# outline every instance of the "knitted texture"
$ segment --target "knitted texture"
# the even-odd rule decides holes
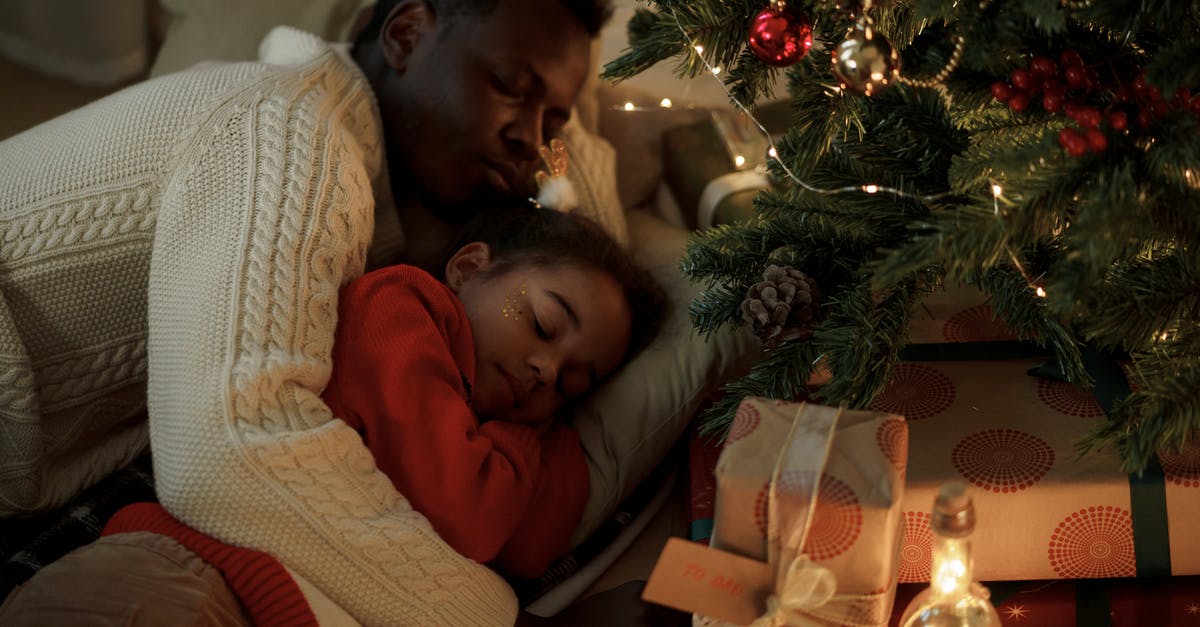
[[[103,531],[104,536],[125,533],[150,532],[172,538],[219,570],[225,580],[257,627],[316,627],[318,623],[300,588],[287,571],[275,558],[262,552],[226,545],[187,527],[172,517],[158,503],[135,503],[120,510],[109,520]]]
[[[561,133],[566,147],[569,164],[567,178],[571,181],[578,205],[573,211],[594,220],[625,248],[629,246],[629,234],[623,205],[620,200],[616,184],[616,157],[614,148],[604,139],[587,131],[580,123],[577,115],[572,117]]]
[[[309,581],[364,624],[439,625],[512,625],[517,609],[513,592],[495,573],[451,550],[378,470],[358,434],[331,415],[318,396],[330,374],[338,288],[362,272],[373,225],[371,183],[384,169],[378,115],[362,76],[317,39],[291,30],[264,42],[264,60],[286,59],[289,64],[263,71],[258,84],[231,95],[198,126],[191,149],[176,155],[158,212],[149,282],[149,409],[158,494],[163,505],[182,522],[221,541],[267,552]]]
[[[199,71],[140,84],[0,142],[0,330],[0,516],[47,511],[61,505],[146,450],[148,440],[145,419],[146,343],[146,289],[152,236],[167,163],[194,120],[255,72],[247,63],[220,71]]]

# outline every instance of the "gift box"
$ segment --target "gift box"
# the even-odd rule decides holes
[[[902,469],[906,455],[906,428],[902,418],[882,412],[847,411],[830,407],[749,397],[739,407],[714,471],[717,488],[711,546],[772,565],[776,605],[768,604],[768,612],[781,608],[800,624],[836,624],[883,625],[888,619],[896,583],[901,524]],[[816,592],[823,584],[829,586],[825,593]]]
[[[1160,457],[1161,464],[1136,477],[1124,474],[1113,450],[1094,450],[1081,456],[1076,445],[1106,417],[1098,395],[1062,381],[1035,375],[1048,357],[1035,347],[1020,343],[992,314],[981,293],[960,289],[934,295],[926,303],[927,314],[912,324],[911,345],[889,384],[870,407],[907,417],[910,441],[902,510],[905,524],[899,576],[901,582],[928,582],[930,565],[929,513],[938,487],[947,480],[963,480],[972,484],[978,523],[973,536],[976,578],[984,581],[1107,578],[1200,574],[1200,535],[1194,531],[1200,523],[1200,448],[1194,446],[1180,454]],[[1107,372],[1094,373],[1100,397],[1118,396],[1126,381],[1110,362]]]
[[[713,110],[709,117],[696,122],[669,129],[663,133],[663,177],[667,188],[683,215],[686,227],[694,229],[745,220],[753,216],[753,200],[758,192],[771,186],[765,167],[769,144],[762,132],[749,118],[734,110]],[[769,133],[787,129],[788,105],[782,101],[765,105],[755,111],[755,117]]]
[[[1088,627],[1200,626],[1200,577],[1182,577],[1021,581],[1017,582],[988,582],[991,599],[1004,624],[1025,627],[1060,627],[1067,625]],[[901,584],[898,588],[890,626],[899,627],[902,614],[909,601],[927,586],[916,584]]]

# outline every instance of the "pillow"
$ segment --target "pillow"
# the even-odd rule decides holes
[[[259,44],[271,29],[278,25],[287,25],[315,34],[328,41],[345,41],[360,11],[375,4],[375,0],[310,0],[303,2],[281,0],[158,0],[170,17],[165,38],[150,72],[151,77],[182,70],[201,61],[239,61],[256,59]]]
[[[689,232],[641,210],[627,213],[633,255],[664,287],[671,308],[658,338],[610,379],[578,409],[572,419],[587,458],[591,490],[582,521],[571,542],[576,546],[594,532],[656,467],[679,438],[706,395],[729,378],[744,373],[761,351],[761,342],[748,331],[723,329],[706,339],[693,330],[687,305],[701,294],[701,288],[682,274],[679,263]]]
[[[615,151],[606,140],[584,129],[580,121],[580,115],[576,110],[562,132],[562,139],[567,148],[569,164],[568,175],[578,197],[579,205],[574,211],[595,221],[624,247],[628,247],[629,236],[624,207],[619,198],[616,173],[617,163]]]

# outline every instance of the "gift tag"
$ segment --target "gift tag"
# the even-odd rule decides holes
[[[643,590],[642,598],[647,601],[741,625],[748,625],[765,612],[766,600],[773,588],[773,572],[769,564],[678,538],[669,538]]]

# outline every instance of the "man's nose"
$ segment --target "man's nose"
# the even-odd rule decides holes
[[[530,107],[522,110],[508,127],[505,137],[509,149],[517,159],[524,161],[532,161],[538,158],[538,147],[542,145],[544,138],[542,133],[543,121],[543,112],[541,107]]]

